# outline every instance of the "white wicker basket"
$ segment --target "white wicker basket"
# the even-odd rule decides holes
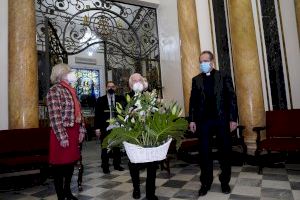
[[[136,145],[127,142],[123,142],[124,147],[130,162],[135,163],[143,163],[157,161],[164,160],[166,157],[172,138],[170,138],[167,142],[157,147],[150,147],[146,148]]]

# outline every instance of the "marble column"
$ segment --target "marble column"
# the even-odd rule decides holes
[[[295,4],[295,9],[296,17],[297,25],[298,35],[299,45],[300,43],[300,0],[294,0]]]
[[[231,32],[232,50],[233,63],[237,98],[238,102],[240,124],[246,126],[245,135],[245,141],[248,147],[249,154],[252,154],[256,148],[256,135],[252,130],[253,127],[258,126],[265,126],[265,114],[262,89],[262,83],[261,79],[259,61],[255,30],[252,9],[251,0],[230,0],[228,1],[230,28]]]
[[[38,89],[37,60],[36,39],[35,16],[35,0],[10,0],[9,3],[9,74],[9,82],[8,86],[9,90],[9,129],[24,128],[31,128],[38,127],[39,122],[38,117]]]
[[[185,113],[188,114],[189,101],[191,89],[192,78],[199,73],[199,63],[200,47],[197,18],[196,7],[195,0],[177,0],[178,17],[179,25],[179,30],[181,45],[180,49],[181,51],[181,58],[182,78],[184,99],[185,109]]]

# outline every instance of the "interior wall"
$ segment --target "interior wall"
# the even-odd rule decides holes
[[[180,56],[180,48],[179,31],[178,22],[177,1],[171,0],[162,0],[160,4],[157,9],[158,31],[159,37],[160,57],[161,71],[163,91],[163,98],[167,100],[174,100],[178,102],[180,106],[184,109],[184,103],[182,81],[181,65]]]
[[[0,34],[0,130],[8,129],[8,0],[3,0],[1,1],[0,12],[0,25],[1,29]]]
[[[204,0],[196,0],[197,19],[198,23],[199,38],[200,42],[200,47],[201,51],[208,50],[216,54],[216,52],[214,50],[214,36],[212,31],[213,29],[213,19],[210,18],[211,14],[210,15],[211,8],[210,1]]]
[[[284,47],[286,63],[286,69],[288,85],[290,91],[291,101],[291,107],[295,109],[296,108],[300,108],[300,90],[299,88],[300,84],[300,80],[299,76],[300,72],[300,52],[298,40],[297,27],[296,20],[295,7],[294,0],[279,0],[279,3],[282,31],[284,43]]]

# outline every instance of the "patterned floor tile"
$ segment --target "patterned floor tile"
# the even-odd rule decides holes
[[[241,178],[237,180],[237,185],[244,186],[258,187],[262,187],[261,186],[262,181],[259,179],[243,178]]]
[[[125,191],[123,192],[128,192],[132,191],[133,188],[131,183],[123,183],[119,185],[115,187],[114,186],[114,190]]]
[[[164,184],[161,186],[165,187],[180,188],[182,188],[186,183],[185,181],[173,180],[169,180]]]
[[[94,197],[99,195],[106,191],[108,191],[108,189],[95,187],[87,190],[85,190],[79,194],[82,195],[86,195],[84,196]]]
[[[257,167],[255,166],[246,166],[244,167],[243,167],[241,171],[244,172],[250,172],[254,173],[257,172]]]
[[[290,183],[291,185],[292,190],[300,190],[300,182],[292,182]]]
[[[279,199],[284,200],[294,200],[293,195],[291,190],[281,189],[266,188],[262,188],[261,192],[261,196],[263,197],[267,197]]]
[[[156,194],[157,196],[168,197],[172,197],[181,189],[179,188],[175,188],[165,187],[163,186],[156,189]]]
[[[97,187],[109,189],[115,188],[117,186],[121,184],[120,182],[112,181],[106,181],[102,183],[101,182],[98,186],[97,184]]]
[[[232,194],[242,195],[245,196],[260,197],[261,195],[261,188],[259,187],[253,187],[245,186],[235,185],[232,191]]]
[[[178,174],[170,178],[170,180],[175,180],[190,181],[192,179],[194,179],[192,178],[196,175],[184,174]]]
[[[266,180],[262,180],[262,185],[260,185],[264,188],[270,188],[285,189],[291,190],[291,186],[290,182],[286,181],[280,181]]]
[[[294,190],[292,191],[294,199],[295,200],[300,200],[300,191],[298,190]]]
[[[231,194],[229,198],[229,200],[260,200],[260,197],[245,196],[243,195]]]
[[[287,174],[287,170],[284,168],[263,168],[263,173],[266,174]]]
[[[263,180],[268,180],[283,181],[288,181],[288,177],[287,174],[264,174],[263,176]]]
[[[263,175],[257,174],[257,166],[246,165],[242,166],[233,166],[230,186],[232,190],[231,194],[223,194],[218,176],[221,172],[220,167],[218,162],[214,162],[214,171],[213,169],[214,180],[210,190],[205,197],[198,197],[198,191],[201,185],[199,180],[200,176],[200,168],[198,164],[191,164],[175,159],[170,159],[171,175],[165,171],[157,170],[156,187],[156,194],[160,200],[181,200],[185,199],[194,200],[253,200],[276,200],[280,199],[289,200],[300,200],[300,164],[288,165],[284,168],[264,168]],[[99,144],[92,141],[84,145],[83,152],[84,164],[83,191],[79,192],[77,185],[77,179],[78,169],[76,168],[72,179],[71,188],[75,196],[82,200],[132,200],[132,183],[127,165],[128,159],[124,156],[122,159],[122,166],[125,167],[125,171],[115,171],[111,165],[111,174],[103,174],[100,165],[100,157]],[[31,186],[27,188],[21,188],[15,191],[0,192],[0,200],[57,200],[53,184],[53,179],[48,179],[43,185],[37,186]],[[146,200],[145,196],[146,170],[144,169],[140,171],[140,184],[141,196],[140,200]]]
[[[197,199],[198,197],[198,191],[192,190],[182,189],[178,191],[173,197],[177,198],[186,199]]]
[[[106,191],[96,197],[98,199],[114,200],[124,195],[125,194],[127,193],[123,191],[111,190],[107,190],[109,191]]]
[[[188,182],[182,187],[183,189],[196,190],[198,191],[199,190],[201,185],[199,181],[194,182],[196,181],[190,181]]]
[[[207,194],[207,195],[200,197],[199,196],[199,200],[228,200],[229,198],[229,194],[217,193],[209,191]]]

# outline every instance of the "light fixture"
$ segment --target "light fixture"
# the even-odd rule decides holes
[[[83,24],[84,26],[88,26],[89,24],[89,17],[86,15],[84,15],[83,20]]]

